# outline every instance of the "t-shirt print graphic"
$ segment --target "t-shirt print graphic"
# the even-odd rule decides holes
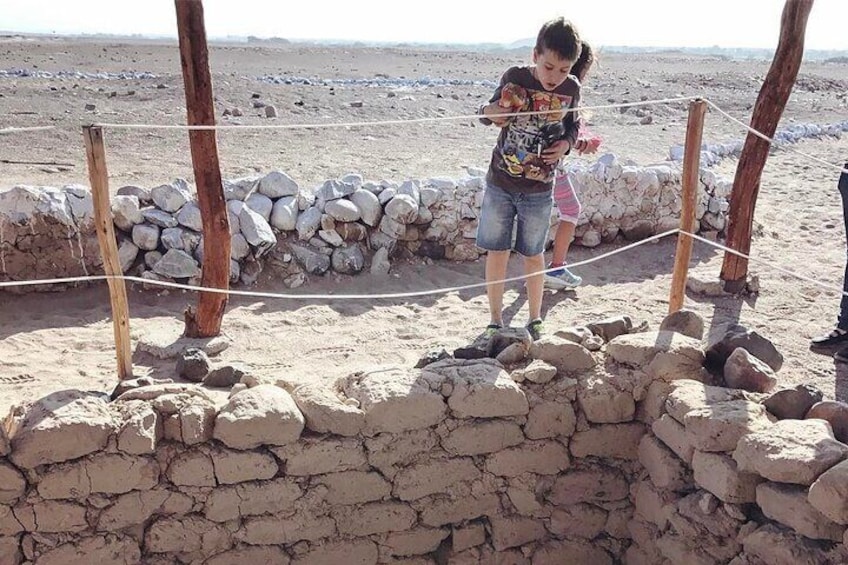
[[[516,116],[506,130],[500,150],[502,160],[498,165],[501,170],[514,177],[523,177],[534,181],[549,182],[553,180],[556,166],[544,163],[541,153],[550,146],[545,145],[543,131],[545,125],[561,122],[565,115],[563,110],[570,107],[573,98],[568,95],[559,95],[551,92],[527,89],[509,82],[502,88],[502,96],[499,104],[513,112],[541,112],[554,111],[548,114],[538,114],[523,116]]]

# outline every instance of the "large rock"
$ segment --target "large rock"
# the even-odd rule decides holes
[[[805,416],[805,419],[819,419],[827,421],[830,425],[835,438],[842,443],[848,443],[848,404],[836,401],[821,401],[812,406]]]
[[[616,385],[615,378],[610,375],[602,374],[598,375],[581,376],[577,393],[577,400],[588,421],[595,423],[618,423],[631,421],[635,414],[636,404],[632,394]]]
[[[365,425],[365,413],[357,406],[351,404],[337,391],[320,384],[309,384],[297,387],[292,393],[292,397],[305,418],[306,428],[319,433],[330,433],[343,436],[357,436]]]
[[[675,456],[673,452],[656,438],[650,435],[645,435],[638,444],[638,457],[640,462],[648,472],[651,481],[657,488],[675,490],[682,490],[689,486],[687,479],[687,470],[683,462]]]
[[[534,342],[530,348],[530,356],[534,359],[541,360],[553,365],[561,376],[567,373],[583,371],[593,368],[597,363],[590,352],[580,345],[556,336],[547,335]]]
[[[522,443],[525,438],[520,427],[512,422],[497,420],[493,421],[483,421],[464,424],[450,431],[441,441],[442,447],[450,454],[459,456],[466,455],[479,455],[501,451],[505,449]]]
[[[728,358],[736,349],[741,347],[768,365],[775,371],[779,371],[783,363],[783,357],[771,341],[765,338],[755,331],[751,331],[740,325],[732,325],[727,331],[723,337],[706,351],[706,360],[707,366],[716,372],[720,372]]]
[[[292,197],[298,194],[299,190],[298,184],[289,175],[279,170],[270,172],[260,179],[258,183],[258,192],[272,199],[284,197]]]
[[[172,184],[167,184],[156,187],[151,190],[151,197],[155,205],[164,211],[172,213],[177,211],[184,205],[191,200],[192,196],[186,185],[182,183],[176,182]]]
[[[745,399],[745,394],[741,391],[706,385],[700,382],[691,380],[680,380],[672,383],[672,389],[669,393],[666,400],[666,409],[669,415],[682,424],[686,414],[691,410],[733,400]]]
[[[133,226],[142,223],[144,219],[142,214],[138,197],[127,195],[125,196],[119,195],[112,198],[111,209],[115,225],[122,230],[127,232],[131,231]]]
[[[688,411],[684,418],[684,424],[693,446],[698,450],[710,452],[728,452],[734,450],[740,438],[748,434],[763,430],[768,430],[775,419],[768,413],[762,405],[744,400],[735,400],[708,405]]]
[[[725,383],[728,387],[755,392],[770,392],[778,382],[774,372],[769,366],[752,355],[746,350],[738,347],[728,358],[725,363],[723,372]]]
[[[808,499],[811,505],[829,519],[841,525],[848,525],[848,461],[843,461],[825,472],[813,483],[809,490]]]
[[[829,555],[827,550],[823,548],[821,543],[796,534],[790,530],[774,524],[769,523],[760,527],[742,540],[745,555],[751,558],[747,563],[766,563],[770,565],[817,565],[825,563],[843,563],[846,561],[835,555]]]
[[[21,408],[16,408],[9,423],[9,435],[12,451],[10,458],[19,468],[31,469],[37,466],[71,460],[104,449],[110,436],[116,430],[116,420],[103,396],[77,391],[62,391],[47,396]]]
[[[417,219],[419,205],[412,196],[405,194],[398,194],[386,204],[384,212],[387,217],[396,222],[403,225],[411,224]]]
[[[16,468],[0,460],[0,504],[12,504],[25,493],[27,485],[26,479]]]
[[[269,222],[272,227],[282,232],[289,231],[296,229],[298,218],[299,210],[296,198],[291,196],[278,199],[273,206]]]
[[[344,222],[355,222],[361,218],[361,211],[355,203],[346,199],[338,199],[327,203],[324,212],[337,221]]]
[[[96,536],[76,540],[53,547],[41,554],[38,559],[39,565],[88,565],[92,564],[131,565],[141,562],[141,553],[138,542],[132,538],[110,534],[103,536]]]
[[[688,310],[680,310],[670,314],[664,318],[660,325],[660,331],[669,331],[679,333],[691,338],[698,340],[702,340],[704,333],[704,320],[698,313]]]
[[[700,486],[724,502],[735,504],[752,503],[756,501],[756,487],[764,480],[758,475],[739,471],[736,462],[729,455],[696,451],[692,459],[692,466],[695,482]]]
[[[820,420],[781,420],[767,429],[747,435],[740,440],[733,456],[741,471],[756,473],[772,481],[804,485],[811,485],[822,473],[843,460],[848,454],[848,447],[834,439],[830,426],[827,422]]]
[[[760,484],[757,488],[756,502],[766,516],[791,528],[807,538],[835,541],[841,542],[846,528],[831,521],[812,506],[807,499],[807,489],[800,486],[767,482]]]
[[[304,419],[289,393],[273,385],[260,385],[243,391],[232,396],[226,406],[221,409],[215,421],[214,438],[235,449],[252,449],[261,445],[285,445],[298,440],[304,426]]]
[[[346,396],[359,402],[359,406],[365,414],[364,434],[371,435],[387,432],[396,433],[429,427],[439,423],[446,417],[447,407],[441,394],[433,390],[433,381],[419,370],[391,369],[387,370],[359,373],[350,376],[341,384]]]
[[[632,367],[643,368],[647,373],[655,378],[668,381],[682,379],[704,380],[702,368],[704,357],[700,341],[675,332],[662,331],[658,332],[647,332],[623,335],[612,340],[607,347],[608,355],[617,362]]]
[[[362,222],[371,227],[376,227],[379,223],[382,216],[383,210],[378,197],[373,193],[367,190],[361,189],[350,195],[350,200],[356,205],[360,212]]]
[[[805,384],[801,384],[791,388],[776,391],[768,398],[763,403],[770,412],[780,419],[795,419],[799,420],[803,419],[812,406],[823,399],[823,395],[822,391],[811,385]]]
[[[256,249],[255,256],[259,257],[275,247],[277,242],[276,238],[270,226],[263,216],[246,206],[244,206],[239,214],[239,220],[242,233],[249,244]]]
[[[423,372],[438,375],[432,379],[438,381],[442,380],[453,386],[448,401],[448,405],[455,416],[461,418],[490,418],[526,415],[530,408],[524,392],[498,363],[490,360],[469,361],[448,359],[427,366]]]

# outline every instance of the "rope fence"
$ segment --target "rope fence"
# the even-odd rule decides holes
[[[507,118],[517,116],[559,114],[574,112],[689,102],[689,120],[683,168],[683,205],[680,228],[664,232],[586,260],[569,264],[573,268],[589,265],[673,235],[679,235],[669,304],[671,312],[682,307],[692,243],[696,241],[841,295],[848,295],[842,289],[730,248],[695,234],[693,225],[695,193],[699,175],[703,116],[708,105],[724,118],[738,125],[775,147],[779,147],[847,174],[848,169],[812,155],[776,144],[773,139],[745,124],[708,99],[694,96],[531,112],[513,112],[487,115],[486,118]],[[101,242],[101,252],[104,256],[104,265],[111,264],[104,275],[0,282],[0,288],[99,281],[106,280],[109,284],[112,303],[120,375],[122,379],[132,374],[128,334],[128,317],[124,284],[128,281],[154,286],[204,293],[272,299],[317,300],[389,300],[431,296],[484,288],[493,285],[511,283],[546,274],[557,269],[551,268],[502,280],[406,292],[367,294],[316,294],[278,293],[200,286],[124,275],[117,264],[117,251],[113,241]],[[105,167],[105,151],[102,141],[102,129],[156,129],[192,131],[215,130],[292,130],[365,127],[414,124],[479,119],[481,114],[474,114],[404,119],[327,123],[252,125],[202,125],[111,123],[100,123],[85,127],[87,152],[95,199],[95,216],[103,229],[98,231],[98,239],[115,238],[111,229],[111,214],[109,210],[108,177]],[[0,129],[0,135],[51,130],[58,126],[34,126],[30,127],[8,127]]]

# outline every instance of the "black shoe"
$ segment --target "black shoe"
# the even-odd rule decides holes
[[[838,350],[833,356],[834,360],[838,363],[848,363],[848,347]]]
[[[829,334],[813,338],[810,343],[810,348],[826,348],[839,345],[844,345],[848,344],[848,331],[838,328],[834,328]]]
[[[539,340],[542,334],[543,328],[543,323],[541,319],[536,319],[527,324],[526,328],[531,337],[533,341]]]

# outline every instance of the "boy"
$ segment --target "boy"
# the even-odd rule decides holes
[[[579,128],[577,112],[563,112],[578,106],[581,85],[568,73],[581,52],[581,41],[577,31],[569,21],[559,18],[545,23],[539,32],[532,56],[534,65],[507,69],[489,104],[481,108],[483,124],[493,123],[502,128],[490,162],[477,233],[477,245],[487,251],[486,268],[487,293],[490,310],[490,321],[486,334],[491,335],[504,326],[502,318],[504,283],[494,283],[505,278],[511,248],[523,256],[525,274],[544,271],[544,252],[552,210],[552,189],[556,166],[576,141]],[[541,306],[543,287],[543,274],[527,278],[529,317],[527,328],[534,341],[542,332]],[[533,114],[504,117],[497,115],[516,112],[547,112],[542,114]],[[512,243],[513,225],[517,223],[514,247]]]

